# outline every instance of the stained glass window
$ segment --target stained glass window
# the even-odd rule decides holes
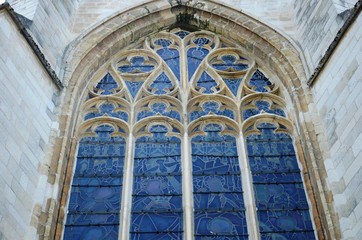
[[[275,74],[267,74],[255,59],[234,44],[210,32],[203,31],[191,32],[179,29],[153,34],[142,42],[134,42],[134,49],[117,53],[117,59],[110,59],[102,69],[108,69],[90,80],[84,104],[80,106],[79,126],[76,133],[80,139],[78,146],[63,239],[69,240],[86,239],[178,240],[183,239],[210,240],[263,239],[315,239],[313,224],[307,197],[292,138],[293,126],[282,94],[278,89],[283,87]]]

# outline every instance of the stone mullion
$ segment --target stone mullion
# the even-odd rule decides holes
[[[249,239],[260,239],[259,227],[259,223],[258,223],[256,210],[254,190],[252,182],[252,178],[250,168],[245,141],[245,136],[241,131],[238,140],[237,138],[238,152],[240,166],[243,190],[244,201],[246,212],[247,225],[248,229]]]
[[[188,94],[190,90],[189,84],[187,62],[187,58],[185,53],[186,49],[184,45],[185,44],[181,44],[179,54],[180,52],[180,65],[181,77],[180,81],[181,85],[180,89],[181,95],[183,119],[184,133],[182,140],[182,174],[183,204],[184,220],[183,218],[184,234],[184,240],[190,240],[194,239],[194,229],[193,198],[192,166],[191,149],[191,144],[190,139],[188,133],[188,117],[187,104]],[[184,41],[181,42],[184,43]]]
[[[191,146],[189,136],[186,131],[182,140],[182,171],[183,201],[184,221],[183,219],[184,227],[184,239],[188,240],[192,240],[193,238],[194,229],[193,224],[194,220],[193,211],[193,193],[192,195],[193,190],[192,171],[191,150],[190,152]]]
[[[132,203],[133,181],[133,162],[135,142],[135,137],[133,134],[134,121],[135,117],[135,113],[134,108],[135,104],[133,102],[133,106],[131,106],[130,119],[129,117],[130,126],[130,130],[129,135],[127,140],[127,144],[126,155],[124,165],[123,185],[120,217],[119,235],[118,239],[121,240],[130,238],[130,233],[131,215]]]

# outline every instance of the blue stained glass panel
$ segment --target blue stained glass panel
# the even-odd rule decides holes
[[[233,119],[235,118],[234,113],[232,110],[225,108],[222,110],[220,110],[220,103],[211,101],[209,102],[207,102],[202,105],[203,110],[199,111],[194,111],[189,114],[190,117],[190,121],[192,121],[201,117],[209,114],[210,113],[217,115],[225,116],[230,118]]]
[[[140,176],[136,175],[134,183],[134,194],[137,195],[173,195],[182,194],[181,183],[181,175],[171,175],[161,176],[163,175]]]
[[[131,240],[177,240],[182,239],[183,233],[182,231],[178,232],[162,233],[144,233],[140,234],[132,233],[131,236]]]
[[[120,110],[114,112],[115,108],[113,104],[107,103],[103,103],[99,108],[99,112],[92,112],[85,115],[84,120],[87,120],[92,118],[99,117],[103,116],[107,114],[109,116],[121,119],[127,122],[128,120],[128,113],[125,112]]]
[[[168,173],[175,173],[180,172],[181,166],[181,162],[180,164],[181,156],[179,155],[170,156],[172,155],[164,157],[156,157],[150,158],[152,157],[135,158],[134,165],[134,170],[135,174],[140,174],[144,173],[153,174],[159,174],[167,172]]]
[[[244,212],[203,212],[201,213],[195,213],[195,237],[201,237],[199,236],[208,237],[215,237],[215,235],[219,237],[218,239],[225,239],[221,237],[234,237],[234,239],[238,239],[238,237],[248,236],[247,230],[245,214]]]
[[[179,138],[166,136],[168,129],[162,125],[153,125],[150,130],[152,136],[146,136],[138,138],[136,142],[134,164],[134,180],[132,204],[131,235],[131,239],[147,239],[147,237],[153,238],[158,234],[166,239],[173,239],[173,237],[181,237],[183,232],[182,203],[181,157],[181,142]]]
[[[242,193],[241,178],[240,174],[238,174],[232,175],[231,174],[224,176],[225,175],[218,176],[220,175],[203,175],[199,176],[195,174],[193,179],[194,193],[205,193],[211,192],[218,193],[222,192],[223,193]]]
[[[108,95],[116,93],[118,86],[118,85],[112,76],[108,72],[99,82],[96,87],[95,92],[102,95]]]
[[[249,84],[253,87],[254,91],[259,92],[267,92],[270,90],[268,89],[272,84],[269,80],[269,79],[265,77],[265,76],[261,71],[257,70],[253,75],[250,80]]]
[[[210,193],[197,194],[199,193],[194,193],[194,206],[197,211],[225,211],[225,209],[227,209],[233,211],[242,211],[246,210],[244,208],[243,197],[242,193],[218,193],[208,192]]]
[[[133,206],[132,211],[134,214],[137,213],[143,213],[147,212],[152,213],[152,212],[156,213],[157,212],[167,212],[182,211],[181,207],[179,206],[182,206],[182,198],[178,195],[172,196],[166,195],[168,196],[154,196],[148,195],[147,197],[143,195],[138,195],[133,197]]]
[[[85,185],[83,186],[73,186],[68,210],[76,213],[93,212],[110,212],[117,213],[120,208],[120,185],[98,186],[91,186]],[[78,219],[77,222],[73,222],[73,224],[80,224]],[[97,215],[93,216],[97,221]],[[72,222],[69,218],[68,221]],[[92,216],[91,214],[87,217]]]
[[[94,226],[100,225],[107,226],[118,225],[119,223],[119,211],[109,212],[111,211],[104,211],[104,213],[100,212],[96,214],[75,214],[77,213],[68,214],[68,221],[73,222],[72,226],[85,226],[83,225]]]
[[[299,173],[299,169],[295,156],[291,155],[290,156],[286,155],[282,156],[275,155],[273,156],[250,156],[249,159],[251,168],[255,174],[256,173],[258,172],[265,173],[274,173],[278,171],[280,172],[278,173],[287,172],[295,172]],[[258,148],[263,150],[266,148]]]
[[[257,101],[255,104],[257,108],[258,109],[247,109],[243,111],[243,119],[245,120],[253,116],[261,113],[261,111],[263,111],[267,113],[278,115],[284,117],[286,116],[285,112],[281,109],[271,109],[269,103],[265,101]]]
[[[314,231],[312,230],[313,231],[297,232],[289,232],[271,233],[265,233],[261,234],[261,240],[276,240],[274,239],[281,240],[304,240],[315,239]]]
[[[235,96],[237,96],[238,90],[240,85],[242,81],[242,79],[240,78],[238,79],[223,79],[227,86],[234,95]]]
[[[93,239],[102,240],[117,240],[118,238],[118,226],[108,225],[110,226],[100,226],[96,225],[98,226],[72,226],[67,229],[64,234],[64,239],[68,239],[75,240],[73,239],[90,240],[95,240]]]
[[[194,240],[247,240],[249,239],[248,235],[232,236],[222,236],[212,235],[214,236],[206,235],[196,235],[194,238]]]
[[[135,98],[135,97],[142,86],[143,82],[144,81],[127,81],[125,80],[126,85],[129,91],[133,98]]]
[[[271,237],[280,237],[281,240],[288,236],[294,239],[302,239],[306,236],[310,239],[315,239],[313,232],[313,228],[308,208],[308,204],[293,145],[292,139],[287,134],[274,132],[276,127],[268,122],[257,126],[261,133],[260,135],[255,134],[247,137],[247,147],[253,179],[258,219],[262,239],[274,239]]]
[[[183,230],[182,217],[182,212],[159,212],[161,213],[154,212],[148,212],[144,211],[143,213],[133,213],[132,216],[131,233],[148,233],[146,234],[155,233],[175,232],[177,233]]]
[[[216,92],[216,88],[218,84],[216,82],[210,75],[205,72],[203,72],[198,80],[197,79],[196,85],[199,89],[203,89],[202,92],[206,94],[210,94]]]
[[[237,151],[236,140],[233,136],[225,135],[221,135],[222,127],[217,124],[209,124],[204,127],[205,135],[197,136],[192,138],[192,156],[194,199],[195,218],[194,222],[195,234],[195,238],[202,239],[214,238],[216,234],[219,238],[214,239],[243,239],[247,234],[244,203],[243,197],[238,155]]]
[[[268,233],[277,232],[275,233],[284,232],[294,232],[313,231],[313,227],[310,218],[308,210],[291,210],[277,211],[273,211],[267,210],[269,211],[258,211],[258,217],[260,229],[260,233]]]
[[[161,114],[159,115],[165,116],[176,119],[176,120],[181,121],[181,115],[177,111],[171,110],[167,110],[167,107],[165,103],[159,102],[160,103],[156,103],[152,104],[149,110],[145,110],[138,113],[137,114],[137,120],[139,120],[143,119],[147,117],[154,116],[157,114]]]
[[[232,72],[244,70],[248,68],[248,65],[240,62],[238,60],[235,56],[231,55],[225,55],[221,57],[222,63],[216,63],[212,64],[213,67],[218,70]]]
[[[178,80],[180,80],[180,58],[179,51],[176,49],[168,48],[168,46],[164,46],[164,48],[157,50],[157,54],[163,59],[173,72]]]
[[[105,125],[101,125],[96,128],[94,137],[86,137],[80,140],[75,171],[72,184],[67,218],[65,228],[64,239],[94,239],[95,236],[98,239],[118,239],[119,214],[121,201],[123,166],[124,158],[125,140],[120,137],[111,137],[111,133],[115,130],[111,126]]]
[[[182,39],[186,37],[188,34],[189,36],[189,32],[185,31],[180,31],[173,33]]]
[[[190,81],[193,75],[200,64],[204,58],[208,55],[209,51],[208,49],[204,48],[200,47],[194,48],[190,48],[187,52],[188,70],[188,77],[189,81]]]
[[[154,94],[161,95],[169,93],[175,87],[174,85],[165,73],[163,73],[157,77],[152,83],[150,86],[153,88],[152,91]]]
[[[119,66],[118,69],[121,73],[144,73],[152,71],[155,67],[154,64],[148,63],[147,63],[145,58],[142,56],[134,56],[136,57],[132,57],[130,61],[130,64],[127,65],[127,64]]]
[[[277,209],[308,209],[308,204],[306,200],[304,189],[302,183],[287,183],[273,184],[267,183],[265,184],[255,184],[254,188],[257,200],[258,210]]]

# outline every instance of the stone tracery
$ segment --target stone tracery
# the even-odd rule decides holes
[[[153,237],[157,232],[177,240],[182,236],[183,228],[194,228],[196,238],[220,236],[241,239],[247,238],[248,232],[267,239],[284,235],[289,238],[298,232],[312,232],[308,209],[304,212],[305,218],[291,226],[282,221],[278,223],[269,219],[252,208],[255,200],[259,201],[259,190],[244,204],[241,183],[252,186],[243,175],[249,174],[249,167],[241,170],[238,165],[249,166],[246,151],[238,143],[243,140],[239,134],[242,129],[248,141],[246,145],[253,145],[251,139],[263,138],[264,131],[273,136],[279,131],[292,132],[291,123],[286,117],[284,100],[278,95],[278,86],[267,78],[249,56],[244,56],[240,50],[221,43],[217,35],[204,31],[190,33],[186,31],[176,30],[170,32],[162,32],[146,40],[143,49],[129,51],[109,66],[111,70],[99,81],[92,81],[89,87],[89,98],[83,106],[85,126],[89,120],[96,124],[98,119],[103,124],[109,119],[127,126],[134,135],[125,136],[128,142],[128,152],[135,151],[129,141],[136,139],[136,151],[147,137],[149,146],[164,152],[166,143],[175,141],[185,148],[187,144],[182,137],[188,134],[192,140],[191,155],[172,153],[169,157],[166,152],[162,156],[145,156],[149,158],[156,157],[160,159],[151,166],[146,163],[145,168],[161,167],[172,163],[184,165],[187,160],[193,167],[193,181],[181,179],[176,180],[182,187],[182,192],[169,189],[170,180],[150,181],[160,191],[154,192],[153,200],[133,200],[131,213],[124,205],[119,206],[123,214],[132,214],[130,236],[134,239],[145,237]],[[213,179],[220,184],[231,181],[238,185],[237,190],[230,190],[226,185],[217,191],[199,182]],[[164,211],[177,213],[176,216],[165,217],[172,220],[173,229],[157,227],[165,216]],[[207,163],[214,161],[216,165],[207,173],[207,168],[197,165],[197,152],[205,155],[201,162]],[[134,172],[134,188],[133,199],[147,196],[138,196],[137,177],[153,173],[149,168],[139,176]],[[195,216],[194,227],[189,224],[182,225],[182,211]],[[194,192],[193,204],[195,212],[185,203],[191,199],[181,199],[185,191]],[[148,214],[147,223],[156,227],[142,232],[140,216]],[[139,152],[128,155],[125,161],[136,169],[135,162]],[[159,205],[153,202],[152,207],[139,209],[139,202],[157,200]],[[252,224],[248,222],[250,218],[260,222],[260,230],[252,231]],[[72,233],[72,219],[68,216],[65,237]],[[177,200],[168,201],[170,191],[177,191]],[[270,220],[274,225],[269,228],[262,224]],[[166,167],[163,174],[175,176],[173,170],[169,173]],[[132,181],[125,179],[122,184],[131,186]],[[222,165],[228,168],[235,164],[235,169],[222,170]],[[229,147],[221,146],[224,141],[232,143]],[[90,228],[100,223],[86,222]],[[151,178],[160,178],[158,171]],[[233,152],[232,157],[227,155],[224,151]],[[181,177],[181,165],[176,174]],[[210,193],[197,190],[206,188]],[[238,225],[230,219],[237,218]],[[198,142],[205,145],[199,149]],[[302,205],[307,203],[306,199],[302,199]],[[209,203],[205,205],[201,204],[202,200]],[[196,166],[202,169],[195,172]],[[94,128],[87,133],[96,132]],[[274,185],[283,186],[283,182]],[[208,148],[214,149],[203,153]],[[253,195],[252,191],[244,194]],[[184,166],[185,171],[191,171]],[[303,183],[298,180],[298,186]],[[303,224],[308,226],[303,230]]]

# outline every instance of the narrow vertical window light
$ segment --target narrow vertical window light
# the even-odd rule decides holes
[[[312,222],[309,213],[309,208],[304,189],[300,171],[297,161],[292,141],[289,135],[282,133],[275,133],[276,126],[269,123],[262,123],[257,126],[261,134],[254,134],[247,137],[247,147],[253,181],[261,239],[315,239]]]
[[[181,176],[181,142],[179,138],[167,136],[168,131],[167,127],[160,125],[155,125],[150,128],[150,136],[139,137],[136,141],[134,163],[134,179],[132,201],[131,232],[131,239],[182,239],[183,233],[182,191]]]
[[[216,124],[207,124],[204,129],[205,135],[195,136],[192,140],[192,154],[194,206],[195,212],[194,226],[195,230],[195,239],[248,239],[247,231],[240,170],[235,137],[221,134],[222,129],[220,125]]]
[[[114,130],[111,126],[105,125],[101,125],[96,128],[94,137],[85,137],[80,140],[78,151],[76,167],[73,179],[68,210],[68,215],[65,227],[64,239],[80,240],[95,239],[108,239],[106,240],[118,239],[119,220],[122,186],[122,181],[125,147],[125,140],[121,137],[112,137],[111,135]]]

